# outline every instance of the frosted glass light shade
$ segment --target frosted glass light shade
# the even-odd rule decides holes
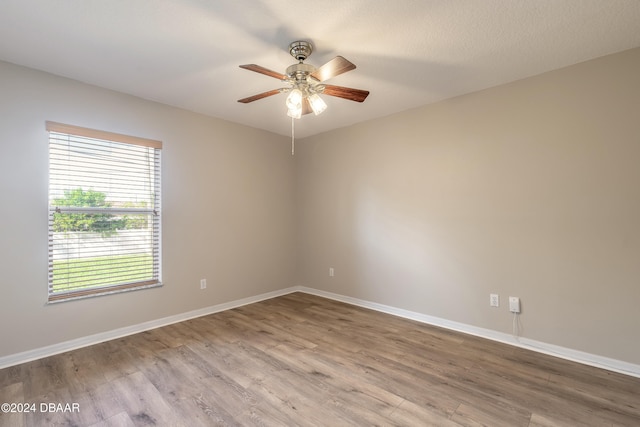
[[[287,112],[287,114],[288,116],[296,119],[300,119],[302,114],[302,110],[301,106],[298,108],[289,108]]]
[[[318,115],[322,113],[327,107],[326,103],[322,100],[318,94],[312,94],[312,95],[308,97],[309,102],[313,111],[315,115]]]
[[[302,105],[302,96],[303,98],[302,92],[298,89],[293,89],[289,94],[286,100],[286,105],[289,110],[301,109]]]

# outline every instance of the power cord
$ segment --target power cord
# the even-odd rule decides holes
[[[515,339],[519,342],[519,338],[521,333],[522,327],[520,320],[519,313],[514,312],[513,314],[512,327],[512,332]]]

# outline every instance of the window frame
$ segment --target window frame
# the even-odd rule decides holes
[[[162,286],[161,213],[161,162],[162,141],[155,140],[54,122],[46,121],[46,129],[48,133],[49,148],[48,153],[49,169],[48,182],[49,186],[48,195],[48,234],[49,238],[48,271],[48,303],[54,303],[84,298],[158,287]],[[54,291],[54,261],[58,261],[54,254],[54,214],[63,212],[68,213],[139,215],[148,215],[151,219],[151,223],[147,225],[151,238],[149,245],[152,258],[151,280],[136,280],[124,283],[107,283],[82,287],[75,287],[70,290]],[[61,207],[52,205],[52,161],[53,142],[52,133],[60,136],[72,138],[80,138],[86,141],[96,140],[96,146],[107,143],[111,143],[141,146],[152,150],[152,160],[153,178],[149,180],[152,196],[152,206],[143,208],[137,207],[91,207],[87,208],[67,206]],[[110,246],[105,244],[105,249]]]

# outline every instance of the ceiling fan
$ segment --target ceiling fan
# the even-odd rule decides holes
[[[357,67],[342,56],[338,56],[318,68],[304,62],[311,54],[313,50],[311,43],[304,41],[294,41],[289,46],[289,53],[299,62],[288,67],[284,75],[255,64],[240,65],[241,68],[276,78],[290,86],[282,88],[275,89],[238,100],[242,103],[248,103],[281,93],[289,93],[286,102],[288,117],[299,118],[303,115],[313,112],[317,115],[323,112],[327,108],[326,104],[318,95],[323,94],[358,102],[362,102],[369,96],[369,91],[339,86],[324,84],[323,82],[331,78],[352,70]]]

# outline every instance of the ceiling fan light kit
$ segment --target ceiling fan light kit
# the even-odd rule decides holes
[[[289,54],[299,62],[288,67],[283,75],[255,64],[239,65],[245,69],[276,78],[290,86],[282,88],[275,89],[238,100],[242,103],[248,103],[283,92],[288,93],[285,103],[287,110],[287,115],[292,118],[292,155],[294,142],[293,129],[293,120],[312,112],[317,116],[327,109],[327,105],[319,95],[323,94],[362,103],[368,95],[369,91],[339,86],[327,85],[322,82],[336,76],[355,69],[355,65],[340,55],[318,68],[303,62],[313,53],[313,47],[309,41],[294,41],[289,46]]]

